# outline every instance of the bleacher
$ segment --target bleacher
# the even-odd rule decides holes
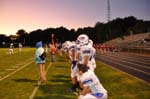
[[[142,33],[133,35],[125,36],[122,38],[116,38],[116,39],[103,43],[109,46],[113,46],[112,45],[117,47],[125,51],[126,49],[126,51],[130,51],[145,52],[150,52],[150,34],[148,33]]]
[[[104,43],[107,45],[115,45],[126,44],[138,41],[142,40],[148,37],[148,33],[142,33],[133,35],[125,36],[122,38],[118,38],[111,40],[107,42]]]

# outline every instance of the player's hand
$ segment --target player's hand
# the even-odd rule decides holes
[[[54,35],[53,32],[51,36],[52,36],[53,39]]]
[[[75,65],[77,64],[77,61],[72,61],[72,64]]]

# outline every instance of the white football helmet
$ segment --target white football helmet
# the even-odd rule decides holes
[[[77,45],[79,45],[79,40],[76,40],[75,43]]]
[[[86,34],[82,34],[78,36],[77,41],[80,43],[78,44],[82,46],[83,45],[85,45],[89,43],[89,38]]]
[[[68,48],[71,43],[70,41],[65,41],[67,42],[63,43],[62,48],[63,48],[66,53],[68,49]]]
[[[71,44],[73,42],[69,41],[67,41],[65,42],[67,46]]]
[[[93,42],[90,38],[89,43],[92,47],[93,46]]]

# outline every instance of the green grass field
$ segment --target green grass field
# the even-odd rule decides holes
[[[61,58],[58,54],[56,57],[56,61],[55,63],[51,63],[48,55],[46,64],[45,64],[47,71],[47,77],[48,81],[44,84],[41,84],[39,87],[37,84],[38,75],[37,66],[34,62],[34,56],[35,48],[24,48],[22,52],[20,53],[19,54],[18,49],[15,49],[15,54],[9,56],[8,49],[0,48],[0,99],[29,99],[30,95],[31,97],[34,91],[36,90],[35,94],[32,99],[77,99],[77,96],[74,95],[69,93],[68,91],[71,86],[70,73],[70,64],[67,59],[66,56],[61,56]],[[99,61],[97,61],[97,64],[96,73],[100,79],[101,82],[107,90],[109,99],[150,99],[150,84],[137,79],[122,72],[115,69],[113,69],[108,66],[103,64]]]

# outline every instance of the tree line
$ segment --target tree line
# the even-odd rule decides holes
[[[51,41],[51,34],[54,33],[55,35],[55,42],[65,42],[66,40],[75,41],[78,36],[79,35],[83,33],[88,35],[94,42],[95,43],[102,43],[106,41],[120,37],[121,39],[124,36],[132,34],[145,33],[150,32],[150,21],[146,21],[138,19],[133,16],[128,16],[130,17],[121,18],[117,18],[107,23],[97,22],[94,27],[90,27],[78,28],[77,30],[73,29],[70,30],[62,26],[57,28],[48,28],[43,30],[39,29],[32,31],[28,33],[23,29],[18,30],[16,34],[17,35],[12,35],[8,36],[1,34],[0,37],[0,43],[1,47],[4,43],[4,42],[9,43],[13,42],[18,43],[22,43],[27,46],[35,46],[35,43],[38,41],[42,41],[45,43],[50,43]]]

